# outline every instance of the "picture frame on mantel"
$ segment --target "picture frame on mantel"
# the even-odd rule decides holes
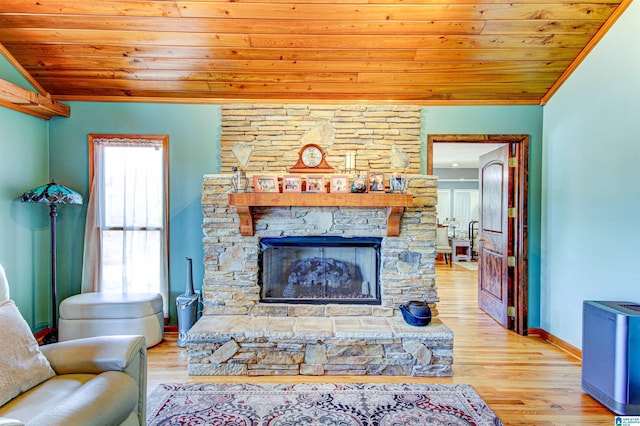
[[[330,193],[346,193],[350,192],[349,183],[349,179],[347,175],[332,175],[330,178]]]
[[[325,189],[325,181],[324,176],[307,176],[306,181],[306,192],[317,193],[322,193],[326,192]]]
[[[282,192],[285,193],[289,192],[300,193],[302,190],[302,177],[298,175],[284,175],[282,179]]]
[[[368,171],[368,187],[369,192],[385,192],[384,173],[380,172]]]
[[[269,192],[280,192],[279,187],[278,178],[277,176],[253,175],[254,188],[254,192],[258,193]]]

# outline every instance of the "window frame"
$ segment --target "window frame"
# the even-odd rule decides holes
[[[120,140],[124,139],[133,141],[137,140],[146,141],[160,141],[163,149],[163,181],[164,189],[163,193],[164,201],[163,224],[165,236],[163,244],[166,244],[165,267],[166,273],[164,289],[159,289],[159,293],[166,292],[167,298],[170,294],[170,275],[169,271],[170,259],[170,249],[169,215],[170,209],[169,182],[169,153],[168,148],[169,136],[165,134],[88,134],[88,159],[89,197],[94,186],[96,168],[94,163],[95,159],[95,139],[102,139],[109,140],[111,139]],[[114,227],[100,227],[98,231],[125,231],[125,227],[120,226]],[[127,227],[126,230],[145,231],[156,231],[161,229],[146,227]],[[168,312],[168,302],[165,300],[165,317]]]

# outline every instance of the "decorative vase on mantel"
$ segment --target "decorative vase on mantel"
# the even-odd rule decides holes
[[[232,181],[232,192],[237,193],[242,193],[246,192],[248,184],[248,180],[247,180],[245,172],[237,167],[233,166],[232,169],[233,174]]]

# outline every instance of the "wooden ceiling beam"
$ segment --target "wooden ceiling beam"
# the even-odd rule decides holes
[[[0,105],[47,120],[54,116],[70,117],[70,108],[68,105],[52,100],[50,96],[46,95],[42,95],[23,88],[0,78]]]
[[[0,79],[0,105],[8,108],[44,119],[49,119],[54,116],[59,116],[70,117],[70,106],[54,101],[44,88],[35,79],[13,56],[1,43],[0,45],[0,54],[4,56],[7,60],[39,93],[30,91],[5,80]]]

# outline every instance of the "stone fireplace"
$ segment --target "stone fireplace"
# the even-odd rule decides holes
[[[190,375],[388,375],[447,376],[452,374],[453,334],[438,318],[435,278],[436,177],[422,175],[409,175],[409,189],[414,202],[401,213],[398,236],[388,236],[391,208],[371,206],[304,206],[300,205],[251,207],[251,234],[240,233],[240,209],[229,205],[230,174],[204,176],[203,189],[205,276],[203,286],[203,315],[190,331],[188,338],[188,365]],[[412,327],[404,322],[397,307],[408,300],[428,300],[435,317],[427,327]],[[274,276],[276,290],[267,295],[263,288],[265,256],[271,260],[281,257],[286,266],[279,266]],[[346,248],[343,253],[326,254],[337,241],[354,243],[365,251]],[[264,246],[281,240],[286,244],[265,255]],[[324,247],[299,247],[303,239]],[[332,290],[343,285],[349,290],[339,296]],[[321,281],[326,290],[316,289],[316,281]],[[318,292],[328,296],[318,303]],[[316,194],[302,194],[310,198]]]

